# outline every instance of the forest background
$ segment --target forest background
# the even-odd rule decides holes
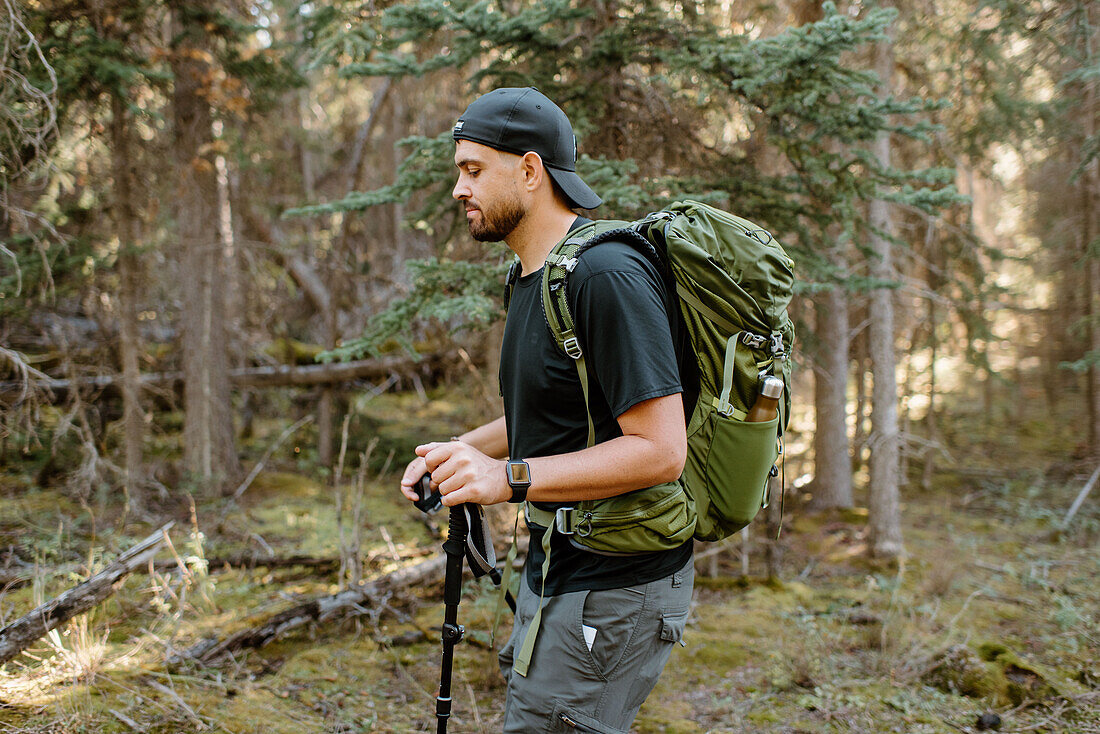
[[[1011,730],[1098,731],[1096,492],[1100,448],[1100,6],[1081,0],[918,0],[910,3],[431,0],[404,2],[0,0],[0,658],[0,725],[11,731],[412,731],[430,727],[438,653],[440,520],[421,517],[396,496],[396,473],[418,442],[452,435],[500,413],[496,382],[506,248],[472,242],[454,201],[451,125],[472,98],[496,86],[537,86],[567,111],[579,135],[579,173],[606,201],[595,216],[633,218],[689,196],[761,223],[796,260],[794,412],[772,506],[746,534],[698,552],[699,588],[691,628],[704,643],[674,656],[669,675],[692,686],[660,686],[637,723],[640,731],[953,731],[992,727],[996,716]],[[494,730],[504,696],[482,636],[493,614],[487,588],[469,584],[471,644],[460,648],[459,730]],[[142,555],[89,607],[14,649],[12,626],[40,603],[118,563],[140,539],[154,532],[159,562]],[[510,539],[510,520],[494,515],[500,543]]]

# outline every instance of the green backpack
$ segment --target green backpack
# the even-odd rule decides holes
[[[601,500],[587,501],[554,513],[526,504],[527,519],[566,534],[574,544],[603,553],[633,553],[675,548],[693,535],[699,540],[718,541],[745,527],[768,502],[767,484],[781,450],[781,438],[790,416],[791,351],[795,334],[786,310],[793,293],[793,262],[770,233],[753,223],[699,202],[684,200],[635,222],[605,220],[590,223],[570,233],[548,256],[542,279],[543,303],[549,328],[561,350],[575,361],[588,405],[587,370],[566,296],[568,278],[583,251],[611,239],[633,245],[653,259],[679,297],[682,316],[698,366],[700,394],[687,427],[688,457],[680,481]],[[746,413],[755,400],[761,380],[769,374],[782,378],[785,387],[778,417],[766,422],[745,422]],[[589,446],[595,433],[589,413]]]

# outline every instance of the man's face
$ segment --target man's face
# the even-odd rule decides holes
[[[459,175],[451,196],[464,203],[469,230],[474,239],[484,242],[503,241],[516,227],[526,214],[526,209],[520,197],[515,178],[520,158],[468,140],[459,140],[456,145],[455,162]]]

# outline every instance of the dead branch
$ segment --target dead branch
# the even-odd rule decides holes
[[[1068,525],[1095,485],[1100,477],[1100,466],[1098,466],[1084,487],[1075,499],[1062,523],[1063,527],[1068,527]]]
[[[313,421],[315,417],[311,414],[302,418],[284,430],[272,445],[267,450],[263,456],[253,468],[245,479],[237,488],[230,499],[236,501],[245,492],[265,465],[267,461],[283,442],[303,426]]]
[[[235,369],[230,371],[230,382],[235,386],[258,387],[305,386],[346,382],[358,379],[385,379],[395,374],[415,376],[422,368],[434,371],[456,358],[451,352],[425,356],[418,362],[407,356],[401,355],[339,363],[297,366],[283,365]],[[100,392],[107,396],[121,395],[122,375],[109,375],[77,379],[39,379],[30,381],[33,388],[50,391],[54,404],[63,402],[73,388]],[[183,372],[144,374],[141,379],[142,388],[179,389],[183,383]],[[17,405],[27,386],[21,381],[0,381],[0,404]]]
[[[37,640],[73,617],[95,607],[114,593],[118,584],[130,574],[150,561],[159,549],[173,523],[168,523],[120,556],[103,570],[76,587],[68,590],[0,630],[0,666],[12,659]]]
[[[378,599],[387,597],[395,591],[418,585],[442,582],[446,568],[446,555],[441,552],[434,557],[397,570],[377,579],[356,586],[336,594],[305,601],[256,623],[220,641],[215,638],[208,638],[169,658],[168,665],[173,666],[190,661],[208,664],[232,653],[246,649],[262,647],[290,631],[312,623],[325,621],[340,613],[361,613],[375,605]],[[517,552],[521,556],[526,553],[529,537],[517,538]],[[502,558],[512,538],[498,538],[496,544]]]
[[[430,559],[398,570],[380,578],[336,594],[305,601],[265,619],[220,641],[215,638],[204,640],[169,659],[168,665],[176,665],[188,661],[210,663],[232,653],[246,649],[262,647],[290,631],[312,623],[324,621],[341,612],[356,611],[372,605],[375,599],[385,594],[412,586],[441,581],[445,572],[446,556],[441,553]]]
[[[216,556],[205,559],[209,574],[225,568],[252,569],[260,568],[275,569],[298,567],[310,568],[323,573],[338,570],[341,560],[337,557],[323,557],[304,555],[278,556],[261,556],[254,553],[247,553],[231,556]],[[178,568],[178,562],[173,560],[155,562],[154,568],[159,571],[172,571]]]

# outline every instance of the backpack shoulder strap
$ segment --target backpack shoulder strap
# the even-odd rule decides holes
[[[583,252],[599,244],[610,241],[617,241],[633,246],[657,265],[660,273],[665,271],[663,260],[654,245],[641,231],[641,225],[650,224],[650,217],[638,222],[610,221],[596,222],[577,229],[556,245],[547,257],[542,280],[542,298],[546,323],[558,348],[575,362],[584,397],[588,422],[588,447],[594,445],[595,435],[589,400],[588,371],[577,335],[575,323],[568,299],[566,285],[569,274],[575,269]]]
[[[555,246],[546,259],[542,280],[542,300],[545,320],[555,343],[561,351],[574,360],[583,391],[588,423],[588,433],[587,446],[591,447],[595,441],[594,423],[589,408],[589,392],[586,367],[583,354],[576,335],[575,326],[566,295],[566,278],[575,268],[578,263],[577,256],[580,250],[596,232],[600,223],[591,223],[575,230]]]

